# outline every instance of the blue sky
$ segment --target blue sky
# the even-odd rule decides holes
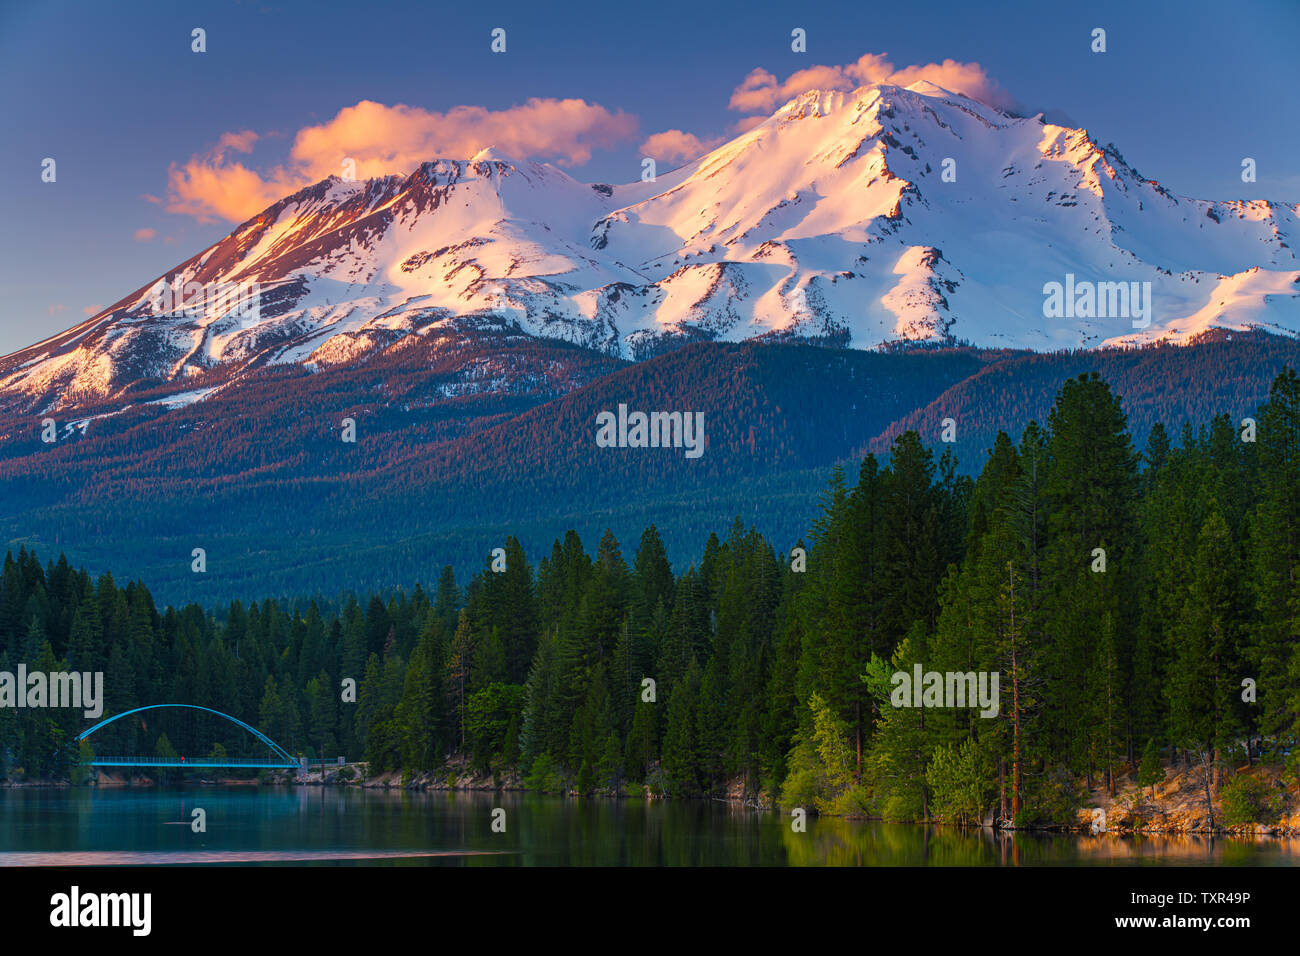
[[[232,158],[261,174],[287,163],[297,131],[328,122],[361,100],[440,113],[465,105],[505,111],[531,100],[576,98],[625,116],[633,130],[567,170],[584,181],[630,181],[640,176],[640,144],[653,133],[676,128],[706,139],[729,135],[745,114],[728,106],[733,90],[757,67],[782,80],[800,68],[851,63],[866,53],[883,54],[898,68],[950,59],[975,64],[1026,109],[1085,127],[1100,142],[1113,142],[1142,174],[1198,199],[1267,198],[1300,202],[1300,56],[1300,1],[1048,4],[894,3],[548,3],[514,4],[272,3],[0,3],[0,352],[12,351],[85,319],[85,310],[105,306],[226,234],[232,222],[169,211],[169,169],[209,152],[225,133],[252,131],[257,143]],[[489,49],[492,28],[507,29],[507,53],[495,56]],[[1092,28],[1107,29],[1107,54],[1089,52]],[[1243,156],[1258,161],[1258,182],[1240,182]],[[57,183],[40,182],[42,158],[57,159]],[[790,30],[807,30],[807,54],[790,51]],[[207,53],[191,53],[190,30],[207,30]]]

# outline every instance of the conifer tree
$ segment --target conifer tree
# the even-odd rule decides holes
[[[1155,785],[1163,781],[1166,777],[1166,772],[1162,764],[1159,748],[1154,738],[1148,740],[1143,752],[1137,778],[1139,787],[1150,787],[1151,799],[1155,800]]]
[[[1258,672],[1258,705],[1262,711],[1261,730],[1271,737],[1300,739],[1300,375],[1288,368],[1277,376],[1259,416],[1258,430],[1259,460],[1259,499],[1250,523],[1252,577],[1257,618],[1253,626],[1251,659]]]
[[[1113,723],[1108,724],[1103,713],[1110,699],[1108,687],[1098,685],[1099,674],[1112,672],[1097,663],[1097,635],[1109,613],[1113,619],[1113,650],[1119,671],[1127,670],[1131,663],[1132,631],[1126,587],[1135,574],[1128,562],[1136,537],[1131,511],[1136,485],[1136,461],[1120,401],[1094,372],[1065,382],[1050,413],[1049,464],[1044,488],[1048,537],[1043,563],[1050,607],[1046,616],[1045,668],[1055,706],[1047,714],[1050,752],[1061,754],[1072,771],[1085,773],[1090,784],[1098,769],[1097,754],[1111,752],[1115,745]]]
[[[458,746],[463,749],[466,743],[465,710],[467,696],[474,691],[475,636],[466,609],[461,609],[448,660],[448,682],[447,689],[453,700],[453,706],[458,732]]]
[[[449,741],[446,737],[446,690],[442,679],[446,669],[437,638],[441,624],[435,613],[413,650],[406,669],[403,691],[394,715],[402,728],[403,766],[416,772],[438,766]]]
[[[663,746],[663,769],[670,792],[676,795],[695,795],[701,791],[701,771],[698,754],[697,729],[701,678],[697,663],[692,659],[687,671],[672,691],[668,704]]]
[[[1209,753],[1217,777],[1221,775],[1223,758],[1244,728],[1240,708],[1240,676],[1244,637],[1244,602],[1239,565],[1229,528],[1213,499],[1200,533],[1184,610],[1173,629],[1173,652],[1167,684],[1169,699],[1170,730],[1176,743],[1193,751]]]

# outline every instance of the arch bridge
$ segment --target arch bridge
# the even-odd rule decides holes
[[[97,732],[123,718],[144,712],[169,709],[200,711],[217,716],[246,731],[270,749],[266,759],[249,759],[220,756],[194,757],[179,755],[94,755],[85,765],[101,767],[207,768],[297,769],[301,763],[262,732],[233,716],[211,708],[188,704],[154,704],[125,711],[95,724],[77,736],[74,742],[90,741]]]

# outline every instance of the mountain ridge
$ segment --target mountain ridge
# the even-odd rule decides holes
[[[128,397],[137,386],[167,383],[183,394],[192,382],[270,364],[329,367],[436,329],[488,329],[567,341],[597,352],[637,361],[693,341],[799,340],[869,349],[917,342],[1051,350],[1190,338],[1214,327],[1300,334],[1300,264],[1289,240],[1297,233],[1297,206],[1264,200],[1215,202],[1182,198],[1130,167],[1116,148],[1097,144],[1085,131],[1016,116],[926,83],[801,94],[737,138],[648,182],[584,184],[553,166],[482,151],[470,160],[432,159],[406,175],[351,182],[333,176],[283,197],[220,240],[71,329],[0,359],[0,403],[38,413]],[[1156,320],[1139,330],[1127,315],[1046,317],[1044,286],[1077,275],[1081,282],[1149,282]],[[188,313],[189,292],[256,282],[261,294],[252,320],[209,293]]]

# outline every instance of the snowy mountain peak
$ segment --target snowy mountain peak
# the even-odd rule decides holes
[[[468,159],[432,158],[407,175],[352,182],[332,176],[281,199],[218,242],[75,328],[0,360],[0,392],[44,408],[123,392],[142,380],[183,382],[256,363],[342,363],[446,323],[514,329],[637,359],[682,340],[793,337],[864,348],[903,341],[964,341],[979,345],[1047,349],[1189,337],[1216,325],[1300,334],[1300,262],[1296,258],[1297,207],[1265,201],[1210,202],[1183,198],[1133,170],[1113,146],[1100,147],[1082,130],[1016,117],[925,81],[800,94],[749,131],[651,182],[583,184],[552,165],[502,156],[489,145]],[[206,290],[240,284],[258,287],[258,309],[252,315],[211,294],[168,300],[163,288]],[[1067,308],[1050,304],[1056,286],[1082,291]],[[1151,306],[1146,315],[1130,315],[1136,300]]]

